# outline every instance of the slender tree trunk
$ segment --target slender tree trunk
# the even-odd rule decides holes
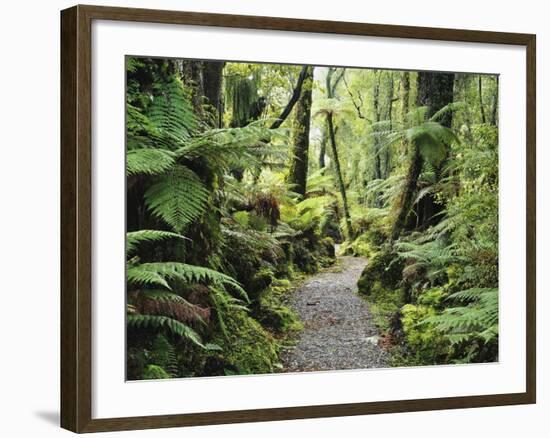
[[[380,72],[374,70],[373,72],[375,76],[375,84],[373,88],[373,93],[372,98],[374,113],[374,122],[376,123],[380,121],[379,95],[380,87]],[[377,136],[374,137],[374,179],[381,179],[382,175],[381,168],[381,164],[379,144],[379,140]],[[378,203],[378,199],[376,202]]]
[[[346,189],[340,164],[336,141],[336,128],[334,124],[333,116],[332,112],[327,112],[326,118],[328,134],[329,136],[332,155],[331,163],[334,168],[337,177],[338,185],[342,200],[344,218],[346,225],[345,234],[347,239],[350,240],[353,238],[353,233],[351,223],[351,218],[347,198]],[[336,68],[331,67],[328,71],[326,81],[327,97],[330,99],[335,97],[337,87],[340,81],[344,78],[345,70],[343,69],[338,72]]]
[[[301,94],[296,106],[295,126],[293,132],[293,146],[291,152],[291,160],[287,182],[292,185],[292,190],[301,195],[304,196],[306,192],[308,161],[309,139],[310,124],[312,97],[313,71],[313,67],[307,66],[306,73]]]
[[[388,112],[389,130],[391,131],[393,128],[393,104],[395,100],[394,97],[394,81],[393,72],[389,72],[390,77],[389,78],[388,104]],[[384,151],[384,158],[385,156],[384,165],[384,174],[383,176],[385,180],[389,177],[391,165],[391,149],[387,146]]]
[[[486,118],[483,101],[482,86],[482,76],[478,74],[478,89],[479,103],[482,123],[485,124],[486,122]]]
[[[410,72],[402,72],[401,81],[401,121],[403,129],[408,127],[409,100],[410,100]],[[406,139],[403,139],[402,146],[403,155],[407,156],[409,151]]]
[[[496,88],[493,99],[493,104],[491,114],[491,124],[495,126],[497,126],[498,122],[497,117],[498,113],[499,85],[499,78],[497,75],[495,78],[496,84]]]
[[[275,129],[279,127],[286,119],[291,112],[298,100],[301,94],[302,87],[309,74],[308,71],[311,67],[307,66],[303,66],[292,94],[290,99],[280,116],[273,123],[270,127],[270,129]]]
[[[407,124],[407,115],[409,112],[410,87],[410,72],[402,72],[402,86],[401,91],[402,113],[401,118],[404,128]]]
[[[326,131],[325,130],[322,132],[322,136],[320,144],[319,156],[318,159],[319,169],[324,169],[326,166],[326,160],[325,162],[326,155],[327,135]]]
[[[346,225],[346,236],[349,241],[353,238],[352,234],[351,220],[344,181],[339,160],[337,147],[335,135],[335,131],[332,112],[328,112],[326,117],[328,130],[329,134],[332,154],[333,161],[343,205],[343,212]]]

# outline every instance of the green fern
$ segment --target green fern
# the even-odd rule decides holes
[[[153,124],[161,134],[170,139],[175,143],[184,142],[191,138],[196,131],[198,124],[191,102],[186,93],[181,80],[177,78],[174,78],[162,87],[162,91],[154,96],[152,104],[148,110],[147,115]]]
[[[137,297],[133,300],[139,308],[139,313],[146,314],[150,314],[168,316],[179,321],[184,323],[191,322],[197,322],[202,325],[206,325],[206,319],[210,314],[210,309],[193,304],[180,295],[175,293],[162,290],[144,290],[139,292]]]
[[[182,239],[191,240],[179,234],[167,231],[155,230],[138,230],[140,231],[128,232],[126,236],[126,255],[129,256],[137,250],[138,245],[144,242],[155,242],[173,238],[178,239]]]
[[[165,288],[171,290],[169,283],[170,280],[181,280],[188,283],[201,283],[210,284],[223,287],[228,287],[238,293],[241,298],[247,302],[249,301],[247,294],[238,282],[230,276],[205,267],[196,266],[183,263],[171,262],[154,262],[152,263],[130,264],[127,269],[127,277],[130,284]]]
[[[169,317],[157,315],[151,315],[129,314],[127,317],[127,323],[129,327],[138,328],[146,328],[156,330],[166,329],[171,333],[187,340],[202,348],[207,348],[203,343],[200,335],[187,325]]]
[[[455,293],[449,296],[447,300],[452,300],[463,303],[466,305],[455,307],[450,307],[444,310],[441,314],[432,316],[424,320],[423,323],[430,324],[445,335],[453,344],[461,343],[473,339],[480,338],[486,343],[493,341],[498,337],[498,321],[499,317],[498,306],[498,289],[494,288],[473,288]]]
[[[206,211],[209,192],[205,186],[193,171],[183,166],[175,166],[169,173],[158,178],[154,184],[145,192],[144,197],[147,206],[151,211],[155,215],[172,227],[177,232],[181,232],[185,226],[197,219]]]
[[[140,174],[151,175],[159,175],[171,169],[175,162],[176,155],[170,151],[162,149],[139,148],[128,150],[126,161],[126,171],[128,176]]]

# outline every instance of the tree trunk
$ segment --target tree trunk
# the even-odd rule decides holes
[[[308,161],[309,137],[312,99],[313,71],[313,67],[307,66],[306,72],[301,94],[296,106],[295,123],[293,131],[293,146],[291,152],[291,160],[287,182],[292,185],[292,190],[301,195],[304,196],[306,192]]]
[[[191,101],[195,112],[201,119],[203,116],[202,98],[204,95],[203,72],[203,62],[201,61],[181,60],[183,61],[176,61],[181,78],[186,87],[191,90]]]
[[[270,127],[270,129],[275,129],[279,127],[285,120],[291,112],[298,100],[301,94],[302,87],[304,82],[308,76],[308,69],[311,69],[311,67],[303,66],[298,78],[297,82],[290,99],[285,108],[281,114],[277,119]]]
[[[346,238],[351,241],[352,237],[351,217],[350,216],[345,186],[339,160],[336,142],[334,125],[333,120],[333,116],[331,112],[327,112],[326,121],[327,119],[327,126],[329,134],[332,154],[340,192],[342,198],[343,208],[343,212],[346,224]]]
[[[428,111],[427,116],[430,117],[436,112],[453,101],[454,74],[423,72],[418,72],[417,87],[418,91],[417,100],[417,105],[428,107]],[[440,118],[439,123],[446,127],[450,128],[452,123],[452,112],[449,111]]]
[[[420,72],[418,75],[418,99],[417,103],[428,107],[428,117],[430,117],[435,113],[447,105],[453,102],[454,94],[454,74]],[[443,210],[444,206],[437,202],[433,194],[428,194],[421,199],[416,205],[417,223],[417,227],[426,227],[436,224],[440,219],[437,215]],[[451,129],[452,123],[452,113],[450,110],[439,119],[439,123]],[[436,171],[436,178],[440,178],[441,165]]]
[[[380,121],[379,95],[380,85],[380,72],[374,70],[373,72],[375,76],[375,84],[373,88],[372,100],[373,104],[374,114],[374,122],[376,123]],[[377,136],[374,137],[374,179],[381,179],[382,175],[381,170],[381,164],[379,144],[379,140]],[[378,203],[378,199],[376,202]]]
[[[485,124],[486,122],[486,118],[483,101],[482,86],[482,76],[478,74],[478,91],[480,110],[482,123]]]
[[[417,80],[417,105],[427,107],[427,117],[431,117],[436,112],[453,101],[454,74],[419,72]],[[423,161],[417,146],[412,141],[409,145],[409,162],[406,181],[397,206],[396,218],[392,231],[392,238],[397,240],[402,230],[407,227],[409,213],[413,207],[419,177],[422,171]],[[427,194],[416,206],[417,217],[422,219],[418,226],[426,226],[433,221],[434,215],[442,210],[443,206],[435,202],[435,198]],[[452,123],[452,113],[448,112],[440,118],[439,123],[450,128]]]
[[[493,99],[493,103],[491,115],[491,124],[495,126],[497,126],[498,122],[497,117],[498,113],[498,109],[499,87],[499,78],[497,75],[495,78],[496,84],[496,88],[495,93]]]
[[[389,72],[390,77],[389,79],[388,104],[388,112],[389,130],[392,131],[393,129],[393,102],[398,99],[394,99],[394,81],[393,72]],[[384,173],[383,178],[386,179],[389,177],[391,169],[391,149],[387,146],[384,151]]]
[[[398,238],[402,230],[406,228],[408,216],[412,206],[416,192],[416,187],[422,168],[423,161],[419,153],[418,149],[414,143],[409,143],[410,147],[408,170],[405,183],[405,187],[400,196],[397,209],[397,213],[392,232],[392,239],[394,240]]]
[[[222,88],[222,74],[225,62],[211,61],[205,61],[203,64],[203,89],[204,95],[208,104],[211,105],[214,111],[214,128],[221,128],[223,124],[223,111]]]
[[[319,157],[318,159],[319,169],[324,169],[326,166],[326,160],[325,162],[326,155],[327,135],[326,131],[323,131],[321,140],[320,144]]]
[[[408,126],[407,125],[407,115],[409,112],[410,87],[410,72],[402,72],[402,91],[401,95],[402,107],[402,112],[401,119],[404,127]]]

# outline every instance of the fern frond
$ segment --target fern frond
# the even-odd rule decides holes
[[[169,173],[158,178],[156,182],[145,192],[144,196],[147,207],[151,210],[151,212],[169,225],[177,232],[181,232],[185,226],[197,219],[203,214],[206,209],[207,203],[209,196],[209,192],[194,172],[183,166],[175,166]]]
[[[148,111],[147,115],[156,128],[164,135],[173,139],[175,143],[184,142],[192,137],[197,128],[197,120],[191,103],[185,92],[182,82],[178,79],[175,79],[163,85],[161,93],[156,94]]]
[[[139,148],[141,149],[132,149],[128,150],[126,160],[126,172],[128,176],[140,174],[151,175],[159,175],[169,170],[175,163],[175,154],[169,150],[161,149]]]
[[[134,266],[129,267],[127,270],[128,281],[133,283],[151,286],[159,285],[159,279],[163,281],[160,285],[170,290],[168,280],[181,280],[190,283],[195,283],[210,284],[224,287],[229,287],[240,295],[242,299],[249,303],[248,296],[240,284],[234,279],[227,275],[211,269],[204,267],[175,262],[154,262],[150,263],[144,263]]]
[[[429,121],[436,122],[442,118],[442,117],[450,112],[457,111],[457,110],[467,108],[467,106],[465,102],[452,102],[434,113],[430,118]]]
[[[128,284],[136,286],[140,286],[157,287],[164,288],[168,290],[172,290],[170,286],[166,280],[163,274],[158,272],[154,270],[144,268],[143,265],[131,265],[131,264],[127,266],[126,276]]]
[[[199,334],[190,327],[181,322],[166,316],[152,315],[130,314],[132,315],[127,315],[126,319],[128,326],[138,328],[145,328],[157,330],[166,329],[171,333],[187,340],[202,348],[206,348]]]
[[[210,309],[193,304],[178,294],[161,290],[145,290],[140,292],[135,300],[138,307],[138,313],[143,314],[167,316],[175,319],[181,322],[198,322],[204,325],[210,316]]]
[[[163,240],[173,238],[178,239],[182,239],[191,240],[179,234],[167,231],[157,230],[138,230],[140,231],[128,232],[126,236],[126,255],[128,256],[132,254],[137,248],[140,243],[147,242],[155,242]]]

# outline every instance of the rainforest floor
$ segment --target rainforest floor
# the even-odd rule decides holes
[[[334,267],[319,273],[309,278],[297,289],[293,292],[288,304],[299,316],[304,328],[298,335],[294,345],[287,347],[281,356],[284,372],[314,371],[372,368],[385,367],[389,359],[386,351],[379,346],[380,334],[374,323],[367,303],[357,292],[357,281],[367,263],[366,258],[342,256]]]

